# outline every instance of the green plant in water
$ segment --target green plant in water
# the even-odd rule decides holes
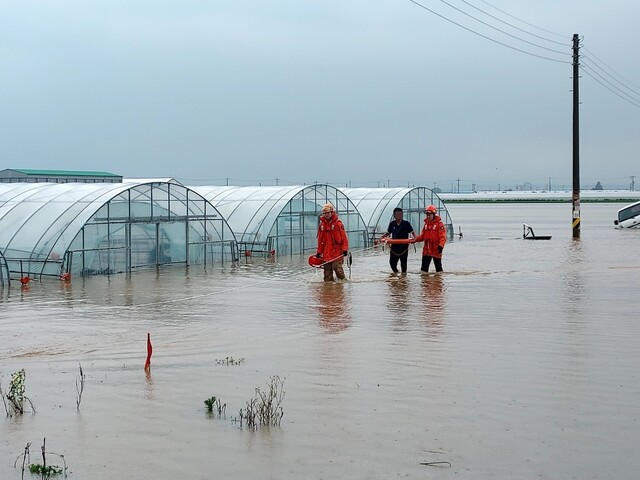
[[[219,416],[226,412],[226,403],[222,405],[220,398],[213,396],[204,400],[204,405],[205,403],[207,413],[210,415],[214,415],[214,409],[217,410]]]
[[[23,480],[26,466],[30,473],[40,475],[40,479],[47,479],[57,475],[64,475],[66,478],[67,466],[64,455],[46,451],[46,438],[44,438],[41,448],[42,459],[42,463],[30,463],[30,449],[31,443],[27,443],[23,453],[18,456],[14,462],[14,468],[16,467],[19,460],[22,459],[22,465],[21,470]],[[63,463],[63,467],[56,465],[47,465],[47,454],[57,456]]]
[[[27,402],[30,406],[32,414],[36,411],[34,406],[30,399],[25,394],[25,380],[26,374],[24,368],[12,374],[9,389],[9,390],[6,394],[3,392],[0,384],[0,396],[2,397],[7,417],[15,415],[22,415],[25,411],[25,405]]]
[[[33,463],[29,465],[29,469],[30,473],[35,474],[39,474],[44,478],[48,478],[51,476],[58,475],[63,473],[63,469],[56,465],[52,465],[44,466],[38,463]]]

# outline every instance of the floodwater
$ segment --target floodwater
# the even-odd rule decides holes
[[[583,204],[581,240],[572,239],[570,204],[454,205],[449,210],[464,236],[446,245],[443,274],[419,274],[420,254],[411,249],[407,276],[390,275],[387,251],[355,251],[350,282],[324,285],[321,273],[306,266],[306,259],[251,260],[205,273],[176,267],[108,278],[73,279],[69,287],[54,281],[32,284],[27,291],[15,286],[0,292],[0,370],[5,393],[11,372],[26,369],[26,392],[38,413],[0,419],[0,479],[19,479],[22,473],[12,465],[30,441],[33,461],[38,461],[44,436],[48,451],[64,454],[72,479],[391,479],[636,479],[640,470],[640,360],[638,306],[640,279],[640,230],[617,231],[612,226],[619,204]],[[282,425],[253,431],[231,421],[259,387],[264,390],[271,376],[285,378]],[[227,405],[225,416],[207,416],[203,400],[215,395]],[[79,413],[76,409],[76,379],[80,363],[87,376]],[[530,224],[538,235],[553,235],[550,241],[522,241],[522,222]],[[144,373],[147,331],[151,334],[153,353],[150,376]],[[238,364],[218,364],[224,358],[244,359]],[[60,464],[59,457],[49,456],[48,463]]]

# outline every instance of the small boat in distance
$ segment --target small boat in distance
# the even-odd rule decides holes
[[[617,219],[613,221],[617,228],[640,228],[640,201],[631,204],[626,206],[620,209],[617,214]]]

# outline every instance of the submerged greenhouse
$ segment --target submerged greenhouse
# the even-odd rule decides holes
[[[321,184],[306,186],[268,186],[248,187],[226,186],[208,186],[190,187],[209,201],[220,211],[231,227],[238,241],[239,249],[247,255],[276,253],[280,255],[296,255],[317,250],[317,232],[320,212],[324,204],[329,202],[334,205],[345,227],[350,243],[350,249],[356,249],[368,246],[368,239],[365,222],[354,205],[344,193],[333,186]]]
[[[180,184],[169,182],[144,182],[129,181],[122,183],[82,184],[22,183],[0,184],[0,249],[12,278],[23,277],[59,276],[64,273],[86,275],[128,272],[139,267],[167,264],[208,265],[237,260],[237,246],[233,232],[218,211],[199,194]]]
[[[417,234],[421,231],[423,224],[425,207],[432,204],[436,206],[440,216],[447,229],[448,237],[453,237],[453,223],[444,203],[432,189],[424,187],[415,187],[411,188],[343,188],[342,190],[355,205],[367,224],[370,242],[373,242],[383,234],[393,219],[393,210],[397,207],[403,209],[404,219],[410,222]]]

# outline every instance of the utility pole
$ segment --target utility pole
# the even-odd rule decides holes
[[[573,128],[573,183],[572,206],[572,220],[573,238],[580,238],[580,178],[579,169],[580,165],[579,158],[579,38],[578,34],[574,34],[573,37]]]
[[[457,192],[459,195],[460,191],[460,179],[458,176],[457,181]]]
[[[635,189],[635,176],[630,176],[631,180],[630,187],[630,191],[634,191]]]

